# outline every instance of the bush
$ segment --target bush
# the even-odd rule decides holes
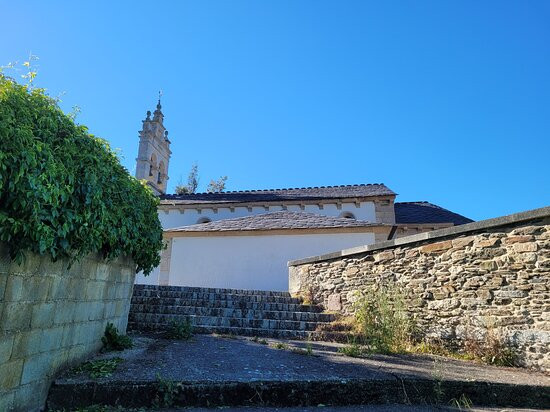
[[[165,334],[166,339],[187,340],[191,338],[193,331],[193,327],[190,319],[186,318],[184,322],[175,320],[170,322],[168,329]]]
[[[500,336],[492,329],[487,329],[484,333],[481,339],[471,335],[467,335],[464,341],[464,351],[476,360],[490,365],[503,366],[517,366],[519,362],[519,357],[516,348]]]
[[[405,299],[401,292],[397,288],[391,287],[382,287],[378,289],[370,289],[363,292],[354,305],[356,324],[362,340],[367,346],[369,351],[382,353],[399,352],[404,351],[407,347],[411,339],[411,335],[413,331],[413,325],[408,316]]]
[[[28,89],[0,73],[0,140],[2,147],[0,154],[0,240],[7,243],[11,257],[19,263],[23,260],[25,251],[31,251],[41,255],[49,254],[53,260],[66,257],[72,262],[92,252],[99,252],[108,260],[124,254],[132,257],[138,268],[147,274],[160,263],[159,252],[162,248],[162,229],[157,214],[158,200],[145,184],[130,176],[106,141],[89,134],[86,126],[76,125],[71,117],[62,112],[56,102],[39,89]]]
[[[101,340],[103,344],[102,352],[111,351],[121,351],[125,349],[133,348],[133,343],[130,337],[126,335],[122,335],[118,333],[118,329],[111,323],[108,323],[105,330],[104,335]]]

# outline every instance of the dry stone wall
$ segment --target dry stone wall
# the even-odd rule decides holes
[[[550,207],[503,218],[470,224],[402,239],[368,247],[373,250],[344,252],[289,263],[291,292],[296,295],[308,295],[328,309],[351,315],[358,291],[384,284],[397,284],[406,293],[410,312],[423,333],[428,337],[463,343],[465,338],[475,337],[491,331],[518,348],[524,365],[550,371]]]
[[[51,262],[49,258],[28,253],[25,262],[20,265],[11,262],[4,244],[0,244],[0,411],[36,411],[43,407],[52,378],[61,369],[77,363],[101,347],[101,338],[107,323],[111,322],[124,333],[126,329],[136,267],[130,259],[120,258],[111,262],[106,262],[97,256],[89,256],[69,268],[66,261]]]

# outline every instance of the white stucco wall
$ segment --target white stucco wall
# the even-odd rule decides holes
[[[347,248],[374,243],[375,238],[373,233],[341,233],[339,234],[329,234],[242,236],[225,236],[179,237],[173,239],[171,255],[169,285],[287,291],[288,287],[288,274],[287,261],[335,251]],[[146,278],[139,274],[135,283],[158,284],[158,268]]]
[[[201,214],[195,209],[185,209],[183,214],[180,210],[159,210],[159,218],[164,229],[172,228],[196,224],[198,220],[205,217],[215,221],[223,219],[228,219],[261,214],[283,210],[282,205],[278,206],[270,206],[268,211],[263,207],[253,207],[251,212],[245,207],[236,207],[233,212],[228,208],[218,207],[216,214],[213,209],[202,209]],[[355,216],[357,220],[376,222],[375,211],[375,207],[373,202],[361,202],[358,207],[353,203],[342,203],[340,210],[336,204],[325,204],[322,210],[318,205],[306,205],[303,211],[299,205],[291,205],[287,206],[287,211],[305,212],[309,212],[328,216],[337,217],[344,212],[350,212]]]

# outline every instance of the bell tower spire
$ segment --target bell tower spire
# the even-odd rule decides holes
[[[162,111],[161,101],[162,91],[159,91],[158,103],[151,119],[151,112],[147,111],[146,119],[142,121],[143,124],[142,129],[139,133],[140,140],[139,145],[136,170],[136,178],[146,180],[153,190],[158,195],[165,194],[166,192],[168,178],[168,167],[171,154],[170,147],[170,142],[168,138],[168,132],[163,124],[164,118]]]

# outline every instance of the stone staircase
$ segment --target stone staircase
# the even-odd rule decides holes
[[[316,339],[317,331],[336,319],[334,315],[323,313],[320,306],[302,304],[299,299],[291,297],[288,292],[187,287],[171,286],[134,285],[134,292],[131,303],[128,328],[132,330],[145,331],[164,331],[172,321],[191,321],[194,333],[213,333],[278,338],[301,339]]]

